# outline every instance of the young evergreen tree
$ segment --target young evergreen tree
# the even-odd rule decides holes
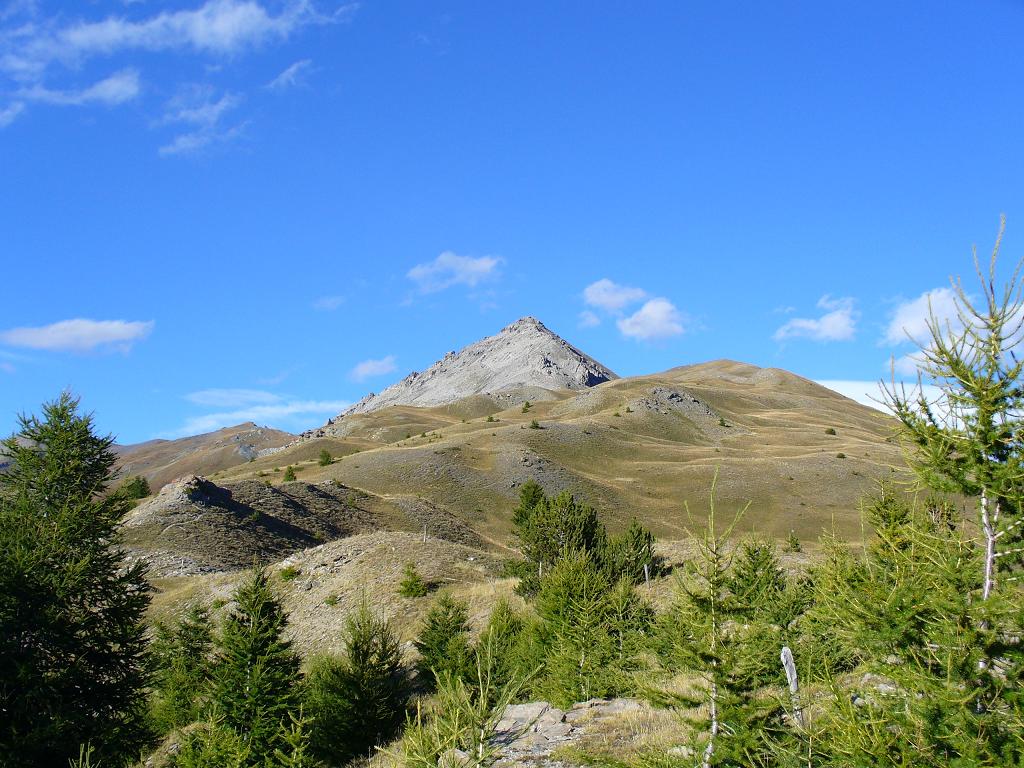
[[[973,301],[959,280],[952,281],[956,318],[939,318],[930,310],[927,339],[920,348],[919,378],[941,389],[940,401],[930,401],[923,386],[908,391],[894,383],[886,389],[887,404],[902,424],[902,437],[909,448],[908,461],[925,488],[977,498],[978,520],[985,555],[982,559],[981,599],[988,599],[997,585],[1000,564],[1008,568],[1011,560],[1020,561],[1023,521],[1020,504],[1024,498],[1024,461],[1022,455],[1024,428],[1024,387],[1020,386],[1024,363],[1014,352],[1024,338],[1024,295],[1020,272],[1024,261],[1019,262],[1008,282],[997,288],[996,275],[997,257],[1005,225],[1003,217],[987,271],[982,270],[975,250],[974,261],[981,288],[981,301]]]
[[[747,564],[764,561],[765,549],[752,545],[740,559],[747,561],[740,576],[735,572],[736,553],[730,539],[742,512],[723,530],[716,529],[713,481],[710,511],[705,530],[698,539],[698,550],[681,577],[672,619],[662,625],[671,638],[661,646],[663,662],[671,672],[688,671],[698,673],[701,682],[695,695],[667,696],[686,711],[698,706],[700,714],[683,716],[703,734],[701,767],[721,765],[778,766],[776,754],[781,753],[780,742],[788,746],[792,737],[786,722],[786,707],[779,699],[765,695],[764,686],[774,676],[782,676],[778,661],[782,644],[776,627],[771,626],[760,609],[765,605],[752,597],[769,592],[764,587],[775,579],[763,580],[748,572]],[[732,588],[741,586],[745,593],[739,597]]]
[[[217,642],[217,659],[214,665],[211,704],[222,725],[237,734],[246,746],[248,765],[259,766],[283,746],[282,737],[289,715],[299,704],[299,659],[283,635],[287,619],[281,604],[275,597],[266,574],[258,569],[247,576],[234,594],[236,605],[227,618]]]
[[[464,680],[471,679],[474,660],[469,640],[468,607],[446,592],[441,594],[428,613],[419,636],[414,642],[420,656],[417,666],[421,680],[429,687],[433,687],[445,675]]]
[[[327,764],[340,765],[358,756],[365,755],[391,738],[403,720],[410,690],[407,672],[403,666],[398,638],[387,621],[375,615],[364,602],[346,621],[343,656],[339,658],[325,657],[318,659],[311,668],[307,680],[307,703],[312,722],[312,753]]]
[[[403,597],[412,598],[425,596],[429,591],[429,586],[416,569],[414,563],[410,562],[405,566],[402,580],[399,587],[399,595]]]
[[[1012,594],[1008,586],[984,600],[978,600],[984,575],[984,547],[976,545],[963,529],[891,495],[877,497],[868,509],[877,537],[861,556],[830,557],[819,571],[812,612],[818,626],[829,626],[839,657],[853,660],[857,675],[852,685],[837,677],[827,677],[833,696],[817,713],[812,741],[821,764],[874,766],[1019,765],[1024,761],[1024,707],[1013,681],[1020,679],[1024,653],[1015,639],[1023,632],[1020,593]]]
[[[204,703],[204,697],[210,679],[209,668],[212,643],[212,627],[208,610],[202,604],[194,604],[174,627],[158,625],[156,637],[151,648],[154,663],[152,716],[155,728],[161,734],[196,721],[200,716]]]
[[[142,564],[129,562],[120,546],[119,523],[128,506],[123,498],[107,493],[114,463],[113,438],[95,435],[91,417],[78,414],[79,400],[66,393],[43,407],[42,418],[20,416],[20,433],[4,441],[0,450],[11,462],[0,480],[0,764],[16,767],[66,765],[87,742],[95,747],[95,758],[107,765],[119,765],[135,756],[144,736],[145,692],[148,681],[143,619],[151,596]]]
[[[628,675],[636,666],[637,635],[644,629],[648,614],[628,583],[624,581],[621,594],[612,588],[605,573],[586,550],[565,552],[542,582],[534,604],[540,620],[539,639],[544,651],[544,668],[533,687],[542,697],[562,707],[567,707],[578,701],[630,692],[633,687]]]
[[[150,495],[151,491],[149,484],[145,477],[138,475],[133,475],[124,480],[118,488],[116,492],[124,498],[133,501],[145,498]]]
[[[542,497],[530,508],[526,508],[521,504],[513,518],[514,529],[524,555],[528,561],[534,564],[536,578],[523,578],[520,584],[520,592],[526,594],[535,592],[544,573],[552,568],[563,552],[580,551],[603,554],[607,546],[607,534],[593,507],[579,502],[566,490],[554,497]]]
[[[332,463],[333,457],[327,449],[321,449],[319,454],[318,463],[320,467],[328,466]]]
[[[286,482],[296,481],[296,474],[293,466],[290,465],[286,467],[286,469],[282,479]]]

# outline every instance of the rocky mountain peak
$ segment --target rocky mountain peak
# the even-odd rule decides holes
[[[523,387],[541,387],[547,389],[584,389],[619,377],[614,372],[567,342],[534,317],[528,315],[503,328],[498,334],[484,338],[456,352],[450,352],[423,372],[412,372],[406,378],[377,394],[369,394],[342,414],[366,413],[392,405],[434,406],[443,405],[474,394],[485,394]]]

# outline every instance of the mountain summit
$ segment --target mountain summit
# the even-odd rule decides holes
[[[570,344],[532,317],[524,317],[501,330],[498,334],[481,339],[458,352],[450,352],[423,372],[415,372],[377,394],[371,393],[345,411],[341,415],[368,413],[388,406],[405,405],[428,407],[442,405],[475,394],[488,394],[515,389],[537,387],[550,390],[568,389],[581,390],[619,377],[614,372]]]

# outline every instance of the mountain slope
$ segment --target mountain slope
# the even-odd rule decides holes
[[[225,476],[238,479],[288,464],[297,464],[301,479],[314,482],[330,479],[386,497],[391,494],[416,495],[457,516],[493,542],[507,542],[510,516],[520,484],[533,477],[550,493],[567,489],[595,505],[616,529],[635,516],[666,538],[684,538],[706,512],[714,474],[720,514],[727,517],[750,501],[742,527],[781,537],[793,530],[807,541],[828,528],[850,537],[860,535],[859,500],[883,478],[895,477],[905,470],[901,452],[891,438],[895,420],[792,373],[729,361],[714,361],[641,377],[612,380],[584,390],[548,390],[549,399],[534,401],[526,414],[519,405],[495,403],[481,410],[477,395],[432,409],[404,405],[344,416],[330,445],[358,445],[360,449],[322,469],[313,461],[297,462],[299,449],[308,458],[327,440],[313,439],[228,471]]]
[[[376,394],[372,393],[345,411],[342,416],[375,411],[389,406],[404,405],[427,407],[442,405],[476,394],[493,393],[524,388],[539,388],[547,390],[583,389],[618,378],[614,372],[570,344],[532,317],[525,317],[502,329],[498,334],[480,340],[457,352],[452,352],[423,372],[413,372],[401,381]]]
[[[295,440],[295,435],[247,422],[209,433],[173,440],[154,440],[138,444],[114,447],[119,459],[118,469],[122,476],[141,475],[146,477],[154,493],[169,482],[188,475],[208,475],[248,461],[264,449],[283,446]]]

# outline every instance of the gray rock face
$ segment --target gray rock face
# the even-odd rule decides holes
[[[525,387],[581,390],[619,377],[614,372],[570,344],[532,317],[525,317],[508,326],[497,334],[473,343],[457,353],[452,352],[423,372],[413,372],[401,381],[376,394],[371,393],[345,411],[341,415],[364,413],[395,405],[430,407],[446,404],[467,396]]]

